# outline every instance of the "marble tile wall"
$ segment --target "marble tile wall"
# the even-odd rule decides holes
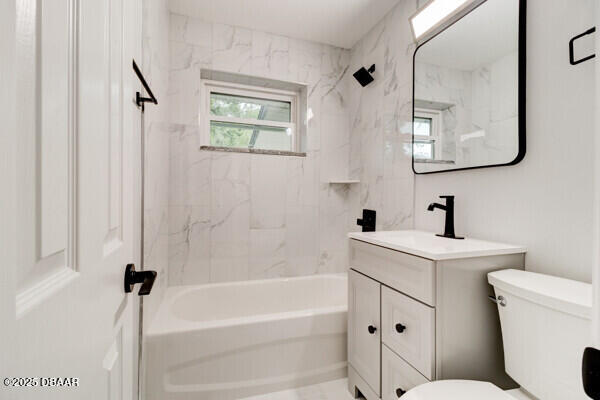
[[[168,283],[168,241],[169,161],[169,109],[167,100],[169,69],[169,44],[168,39],[169,13],[166,0],[147,0],[142,2],[143,21],[142,48],[142,60],[137,60],[155,95],[159,100],[159,105],[149,105],[145,108],[144,119],[144,129],[146,149],[145,158],[144,253],[144,264],[146,268],[158,271],[158,277],[154,285],[152,296],[145,297],[144,308],[144,318],[148,323],[156,312]]]
[[[357,200],[353,201],[351,215],[357,215],[364,208],[377,210],[377,230],[410,229],[413,225],[413,201],[414,179],[411,167],[412,101],[412,55],[415,48],[407,18],[417,10],[417,1],[402,1],[377,25],[351,49],[350,71],[354,72],[362,66],[368,67],[376,63],[375,81],[364,89],[356,82],[351,82],[349,100],[350,146],[350,166],[351,176],[361,181]]]
[[[207,23],[194,18],[171,14],[169,35],[170,61],[168,101],[170,105],[169,136],[169,246],[169,285],[193,284],[346,271],[347,265],[347,232],[355,227],[353,220],[357,215],[352,202],[358,192],[348,187],[338,187],[325,183],[332,178],[348,178],[350,162],[350,122],[348,118],[348,90],[353,79],[349,73],[350,51],[330,46],[227,25]],[[307,131],[306,158],[298,157],[201,151],[198,132],[200,72],[203,68],[308,84],[308,107],[312,116],[308,122]]]
[[[502,164],[513,160],[518,152],[518,52],[512,52],[472,72],[472,113],[471,117],[475,129],[482,129],[486,131],[486,137],[479,141],[480,151],[473,151],[470,156],[483,157],[479,159],[464,160],[465,164],[471,163]]]
[[[518,152],[518,95],[517,91],[518,73],[517,63],[518,53],[513,52],[470,71],[457,69],[419,62],[415,69],[415,96],[417,100],[449,104],[453,106],[443,112],[442,159],[455,161],[453,168],[477,165],[502,164],[512,161]],[[474,132],[480,130],[487,132],[483,137],[462,141],[460,135]]]

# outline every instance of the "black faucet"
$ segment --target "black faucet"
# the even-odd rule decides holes
[[[432,203],[427,207],[428,211],[433,211],[437,208],[445,211],[446,213],[445,225],[444,234],[437,234],[437,236],[454,239],[464,239],[464,237],[458,237],[455,235],[454,222],[454,196],[450,195],[440,196],[440,198],[446,199],[446,206],[438,203]]]

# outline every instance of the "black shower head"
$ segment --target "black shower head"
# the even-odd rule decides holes
[[[353,75],[358,82],[364,87],[365,87],[369,84],[374,81],[372,74],[375,70],[375,64],[374,64],[367,70],[366,68],[362,67],[357,71],[353,74]]]

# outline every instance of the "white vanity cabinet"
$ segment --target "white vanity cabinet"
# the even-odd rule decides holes
[[[387,400],[396,399],[413,387],[437,379],[466,379],[490,381],[505,389],[517,386],[506,374],[504,368],[500,327],[496,307],[488,298],[494,292],[487,282],[487,272],[508,268],[519,269],[524,268],[525,248],[516,246],[467,239],[463,241],[440,238],[431,233],[416,231],[350,233],[350,266],[348,284],[348,384],[350,393],[357,397],[360,393],[368,400],[380,399]]]

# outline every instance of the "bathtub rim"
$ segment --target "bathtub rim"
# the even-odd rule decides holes
[[[185,285],[168,287],[162,299],[157,312],[144,335],[148,339],[177,334],[226,327],[268,322],[272,321],[312,317],[327,314],[346,313],[348,308],[347,304],[339,305],[308,308],[299,310],[255,315],[206,321],[199,320],[195,321],[178,317],[170,311],[173,303],[190,292],[207,287],[214,288],[229,286],[237,286],[258,285],[262,283],[267,283],[298,281],[332,278],[347,281],[347,273],[337,273],[335,274],[320,274],[296,277],[288,277],[254,280],[212,283],[196,285]]]

